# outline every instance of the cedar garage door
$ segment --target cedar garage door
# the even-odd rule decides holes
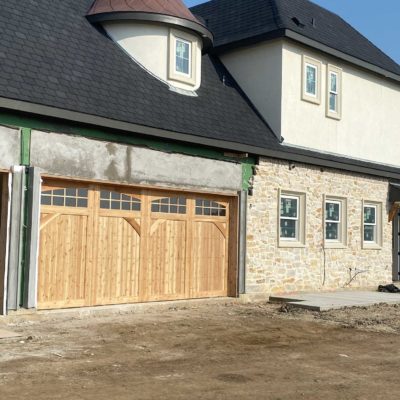
[[[47,181],[42,186],[38,297],[38,309],[47,309],[168,300],[236,295],[236,234],[234,212],[235,200],[223,197],[94,185],[66,182]]]

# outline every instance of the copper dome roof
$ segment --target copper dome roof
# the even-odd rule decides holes
[[[196,18],[185,5],[182,0],[95,0],[87,15],[91,21],[96,22],[111,20],[144,20],[162,22],[172,25],[177,25],[193,31],[202,36],[206,45],[210,45],[213,39],[212,35],[205,25]]]

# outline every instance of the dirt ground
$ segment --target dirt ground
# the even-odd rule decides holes
[[[213,399],[320,400],[397,399],[400,364],[400,307],[387,305],[320,313],[303,311],[271,304],[243,304],[220,302],[196,303],[183,306],[174,305],[165,309],[152,309],[145,312],[109,312],[99,315],[61,314],[21,316],[0,320],[0,328],[22,333],[22,338],[0,342],[0,400],[22,399],[41,400],[71,399],[75,400]]]

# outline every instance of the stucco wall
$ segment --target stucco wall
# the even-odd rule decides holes
[[[281,130],[281,109],[282,65],[282,41],[278,40],[277,41],[262,43],[244,48],[237,49],[221,56],[222,61],[232,75],[259,111],[270,125],[275,134],[279,137]]]
[[[344,287],[350,279],[350,267],[354,275],[355,269],[368,271],[359,275],[349,287],[367,287],[390,282],[392,277],[392,225],[388,221],[387,197],[388,193],[388,180],[331,170],[322,171],[318,167],[298,165],[290,171],[288,162],[270,159],[261,159],[254,182],[254,195],[249,198],[248,214],[246,293],[269,293],[336,289]],[[302,248],[286,248],[278,247],[278,189],[302,192],[306,194],[306,246]],[[338,196],[347,198],[348,230],[348,246],[343,249],[323,249],[323,195]],[[362,200],[383,202],[383,244],[381,250],[363,250],[361,238],[362,204]]]
[[[20,144],[20,134],[18,130],[9,128],[8,127],[0,126],[0,169],[9,170],[12,165],[20,165],[20,155],[21,151]]]
[[[143,184],[162,186],[172,186],[187,188],[237,191],[241,189],[242,181],[242,169],[240,164],[172,153],[167,153],[144,148],[100,141],[86,138],[62,134],[33,131],[31,143],[31,162],[33,166],[40,167],[44,173],[68,177],[108,181],[120,183]]]
[[[170,28],[164,25],[153,23],[140,23],[132,21],[121,22],[121,21],[105,22],[103,25],[109,36],[125,50],[131,57],[157,77],[175,87],[187,90],[196,90],[200,87],[201,81],[201,60],[202,56],[201,45],[197,47],[196,63],[197,61],[196,74],[196,81],[194,85],[190,85],[172,80],[168,79],[169,47],[169,36]],[[196,40],[196,36],[191,35],[193,40]],[[201,44],[201,39],[198,43]]]
[[[282,135],[285,139],[285,143],[348,156],[352,157],[391,165],[400,166],[399,148],[400,126],[400,85],[324,54],[291,42],[285,41],[283,48],[282,117]],[[322,62],[322,69],[321,104],[317,105],[301,100],[302,62],[303,54]],[[326,68],[328,63],[343,69],[343,88],[342,119],[338,121],[326,117]]]

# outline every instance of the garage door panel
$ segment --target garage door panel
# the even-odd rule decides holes
[[[186,297],[185,277],[186,261],[186,233],[187,225],[186,221],[166,219],[167,220],[156,219],[152,219],[150,231],[148,263],[146,267],[147,295],[147,300],[159,300],[178,299]]]
[[[191,297],[204,297],[227,296],[227,247],[226,224],[206,221],[194,221],[193,240],[192,277]]]
[[[229,224],[230,202],[219,196],[198,196],[194,194],[149,190],[139,190],[130,188],[105,185],[89,185],[51,181],[44,184],[42,193],[39,283],[39,308],[60,308],[90,305],[99,305],[224,296],[228,295],[228,266],[235,247],[229,247],[229,235],[234,236]]]
[[[94,302],[96,305],[105,304],[115,304],[138,300],[139,294],[140,247],[140,237],[136,229],[126,219],[117,217],[99,217],[98,222],[98,245],[96,257],[95,292],[96,293]],[[135,220],[136,225],[140,227],[140,220],[130,219]]]
[[[57,306],[68,307],[75,307],[85,304],[86,292],[86,240],[88,217],[78,215],[42,214],[42,221],[46,221],[41,230],[41,236],[39,258],[40,265],[39,274],[38,301],[40,308],[52,308]]]

